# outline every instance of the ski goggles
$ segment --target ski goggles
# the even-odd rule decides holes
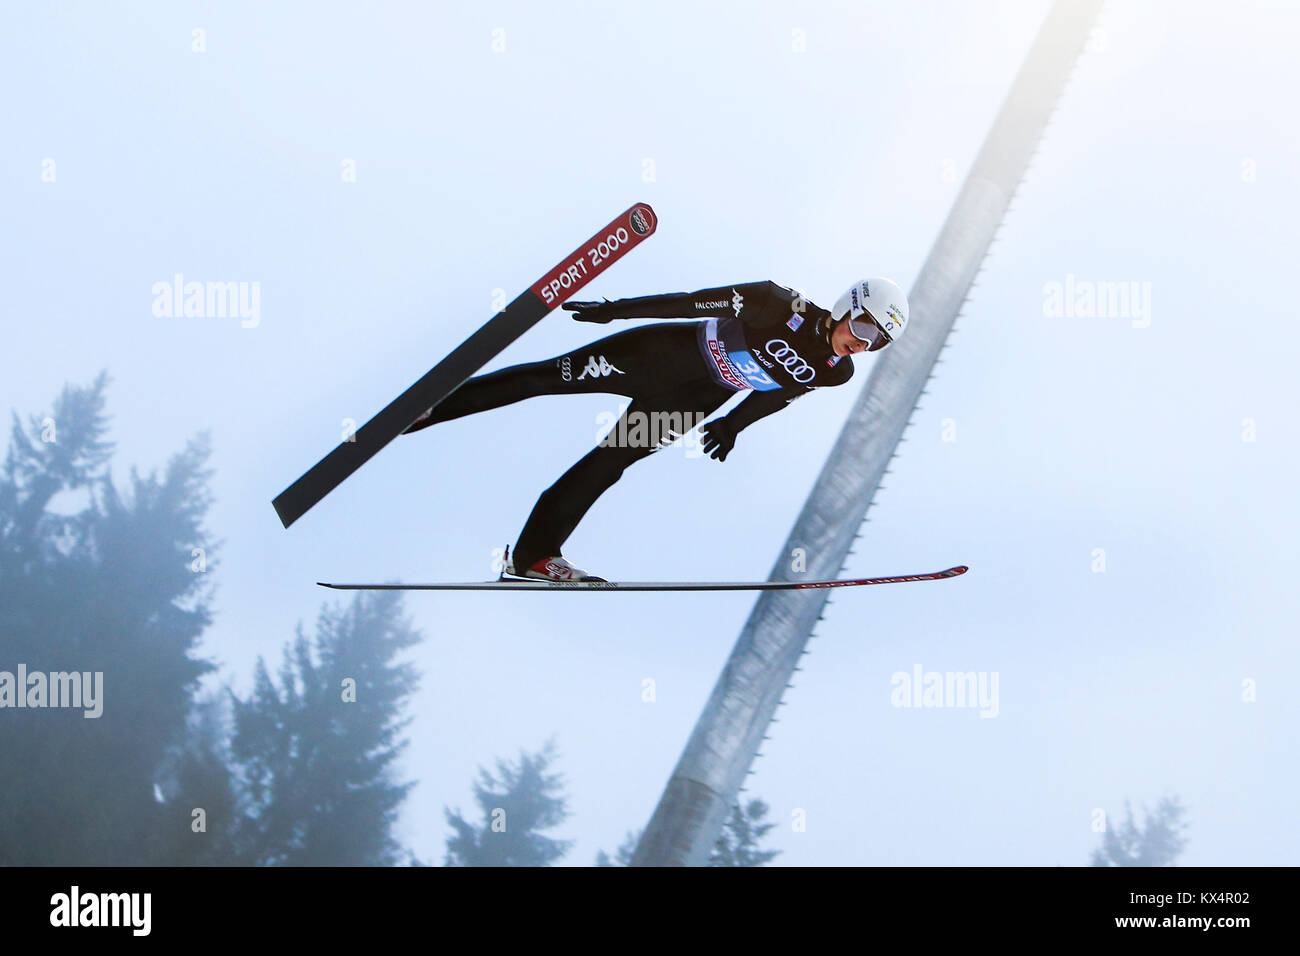
[[[892,341],[867,310],[863,309],[861,318],[848,318],[849,329],[853,336],[861,341],[869,343],[867,351],[876,351],[886,346]]]

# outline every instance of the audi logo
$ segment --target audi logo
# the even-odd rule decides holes
[[[765,349],[767,353],[771,357],[788,372],[796,382],[805,383],[815,378],[815,371],[786,341],[778,339],[772,339],[767,342]]]

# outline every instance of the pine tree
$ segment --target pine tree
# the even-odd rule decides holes
[[[1139,829],[1135,822],[1132,808],[1128,800],[1124,801],[1127,814],[1126,822],[1117,828],[1108,828],[1104,834],[1102,847],[1094,851],[1091,861],[1093,866],[1173,866],[1176,858],[1186,846],[1184,814],[1186,809],[1177,796],[1162,798],[1153,814],[1144,810],[1144,826]]]
[[[759,843],[776,824],[762,822],[769,808],[762,800],[752,799],[742,811],[740,806],[734,807],[710,856],[708,866],[726,866],[749,867],[765,865],[780,854],[780,850],[764,850],[759,848]],[[597,853],[595,866],[629,866],[641,837],[641,831],[630,831],[612,858],[602,850]]]
[[[709,866],[749,867],[762,866],[774,859],[781,851],[760,849],[759,843],[776,824],[762,822],[770,807],[761,800],[753,799],[742,808],[738,805],[734,808],[711,854]]]
[[[161,772],[155,794],[167,823],[160,831],[156,855],[160,864],[210,866],[236,863],[231,842],[234,837],[238,799],[230,754],[227,701],[222,693],[212,693],[196,701],[190,715],[188,735],[184,743],[172,749]]]
[[[259,657],[252,694],[245,701],[231,695],[235,728],[232,752],[241,769],[241,819],[235,837],[235,854],[240,863],[256,865],[392,865],[410,860],[391,834],[401,803],[412,784],[394,781],[392,763],[406,745],[399,737],[410,720],[400,718],[406,697],[415,690],[416,678],[412,665],[394,663],[394,657],[420,639],[401,613],[401,595],[390,590],[359,594],[347,609],[324,609],[319,617],[314,647],[299,629],[295,642],[285,649],[277,683]]]
[[[620,866],[629,866],[640,839],[641,831],[629,831],[616,851],[612,859],[602,850],[597,853],[595,865],[599,867]]]
[[[549,770],[556,757],[553,742],[548,741],[540,752],[531,754],[521,751],[519,760],[513,764],[498,759],[496,777],[481,767],[479,780],[474,784],[474,796],[483,820],[476,826],[466,821],[458,811],[443,809],[454,834],[447,839],[446,866],[547,866],[562,857],[572,845],[572,841],[554,839],[541,833],[563,823],[568,816],[560,775]]]
[[[121,495],[111,479],[105,398],[108,376],[102,372],[89,388],[66,386],[45,419],[31,418],[26,430],[14,414],[10,447],[0,477],[0,670],[12,675],[8,687],[0,676],[0,703],[15,692],[18,664],[33,672],[74,672],[102,677],[99,717],[83,717],[86,708],[6,708],[0,721],[0,749],[6,765],[0,783],[0,865],[137,865],[164,862],[173,822],[155,797],[155,785],[171,751],[185,741],[189,710],[200,678],[214,666],[193,653],[210,618],[208,581],[191,563],[197,547],[210,556],[214,548],[202,526],[209,503],[206,436],[199,436],[170,460],[162,477],[130,472],[129,493]]]

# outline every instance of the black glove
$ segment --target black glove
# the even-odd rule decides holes
[[[704,439],[701,450],[720,461],[725,461],[728,454],[734,446],[737,432],[731,424],[723,417],[700,426],[700,435]]]
[[[612,304],[606,298],[603,302],[583,301],[571,301],[563,303],[562,308],[574,313],[573,318],[579,321],[602,323],[609,323],[614,317],[608,307]]]

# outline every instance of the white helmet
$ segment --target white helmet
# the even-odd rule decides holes
[[[871,343],[867,351],[876,351],[899,339],[906,330],[908,323],[908,300],[900,286],[892,280],[884,277],[875,277],[858,281],[836,301],[831,316],[836,322],[848,318],[850,331],[856,338]]]

